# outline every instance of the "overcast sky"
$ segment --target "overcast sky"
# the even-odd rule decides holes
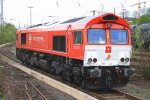
[[[19,21],[22,28],[25,24],[26,27],[28,25],[29,27],[30,20],[30,16],[29,18],[30,12],[28,6],[33,6],[32,11],[32,23],[35,24],[41,23],[49,21],[60,20],[67,18],[79,17],[84,16],[91,16],[92,14],[93,13],[89,11],[96,10],[101,12],[103,8],[103,12],[112,12],[113,14],[114,7],[116,8],[116,12],[119,16],[119,14],[123,8],[123,7],[131,12],[138,10],[138,6],[129,7],[133,4],[139,2],[139,0],[4,0],[4,15],[5,21],[11,23],[11,20],[9,19],[13,19],[12,22],[14,24],[17,26],[19,25]],[[150,0],[141,0],[141,2],[145,1],[147,2],[145,6],[147,8],[149,8],[150,6]],[[48,16],[54,16],[54,18],[50,17]],[[144,7],[144,5],[141,5],[141,7]],[[98,12],[97,13],[98,15]]]

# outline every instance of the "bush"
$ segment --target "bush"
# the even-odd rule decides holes
[[[132,34],[132,37],[133,43],[132,43],[134,47],[141,48],[142,48],[142,47],[144,43],[144,39],[143,41],[142,36],[140,31],[140,27],[138,26]]]
[[[142,24],[138,26],[136,26],[136,28],[132,30],[132,42],[133,46],[137,49],[137,48],[140,49],[144,49],[144,48],[148,49],[150,44],[149,45],[150,41],[150,31],[149,26],[145,26],[150,24]]]

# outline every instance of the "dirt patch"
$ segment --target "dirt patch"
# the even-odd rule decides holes
[[[131,77],[131,81],[129,83],[126,87],[122,88],[122,91],[124,91],[139,97],[143,99],[144,100],[150,100],[150,79],[149,81],[150,77],[150,63],[149,65],[150,59],[149,60],[150,54],[150,50],[133,50],[133,52],[131,62],[131,66],[133,66],[136,70],[134,76]]]
[[[135,67],[136,71],[136,73],[141,74],[143,73],[144,68],[149,68],[150,70],[150,63],[149,65],[150,59],[149,60],[150,54],[150,50],[133,50],[133,52],[131,60],[131,66]]]

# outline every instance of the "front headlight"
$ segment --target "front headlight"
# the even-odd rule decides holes
[[[125,62],[123,61],[126,59],[122,58],[120,60],[121,62]]]
[[[126,62],[130,62],[128,61],[131,59],[127,58],[125,60]]]
[[[92,62],[92,58],[89,58],[88,61],[88,63],[91,63]]]
[[[97,62],[97,58],[94,58],[93,61],[95,64]]]

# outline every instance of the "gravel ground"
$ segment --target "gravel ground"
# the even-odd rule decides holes
[[[29,84],[27,83],[31,82],[39,86],[40,86],[40,90],[44,91],[44,95],[46,91],[47,96],[46,94],[46,97],[50,100],[74,100],[76,99],[72,97],[46,84],[40,81],[25,73],[13,67],[12,67],[5,63],[0,61],[0,98],[4,96],[6,99],[7,100],[28,100],[27,96],[25,92],[26,91],[25,88],[25,84]],[[35,98],[35,99],[32,100],[39,100]],[[0,54],[0,58],[1,60],[1,56]],[[40,99],[41,100],[43,99]]]

